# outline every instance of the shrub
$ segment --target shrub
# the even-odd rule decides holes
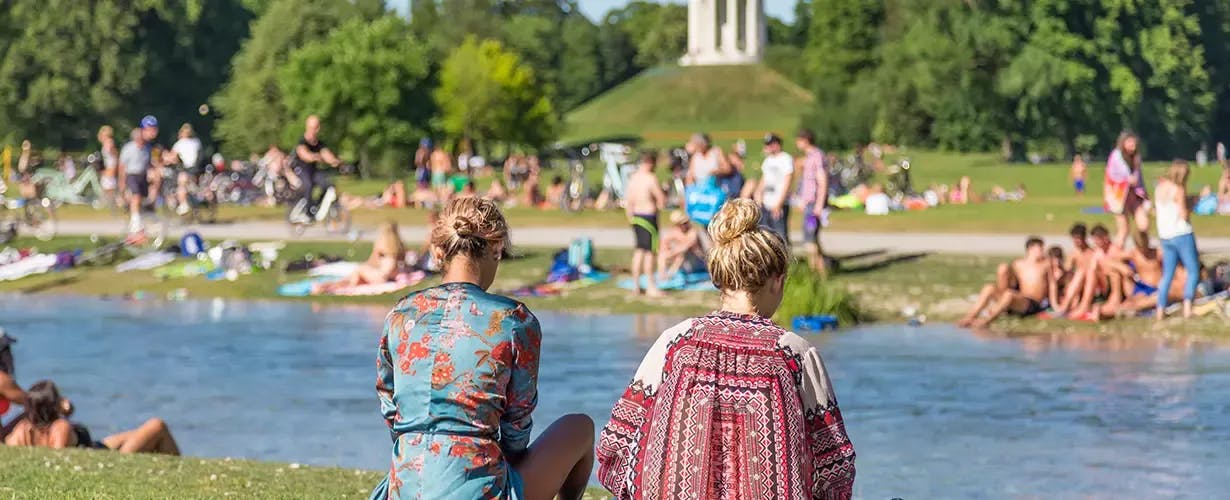
[[[840,283],[827,279],[804,264],[794,264],[790,269],[787,275],[783,300],[774,318],[777,323],[789,328],[793,318],[802,315],[831,315],[837,317],[842,326],[856,324],[864,315],[860,312],[852,294],[847,291]]]

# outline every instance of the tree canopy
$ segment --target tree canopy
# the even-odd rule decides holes
[[[454,50],[442,64],[440,72],[440,84],[434,96],[440,109],[439,122],[440,129],[451,137],[478,142],[494,141],[532,146],[542,146],[554,136],[558,122],[552,104],[537,81],[533,71],[518,55],[505,49],[501,43],[493,40],[479,41],[471,36]]]

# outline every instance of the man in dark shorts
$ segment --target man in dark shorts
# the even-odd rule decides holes
[[[156,192],[151,195],[149,178],[151,169],[159,168],[161,164],[153,151],[153,145],[158,133],[158,122],[154,116],[144,116],[141,121],[139,129],[133,130],[130,141],[123,146],[119,154],[120,174],[124,180],[119,185],[127,192],[130,212],[129,233],[137,233],[142,229],[141,210],[143,201],[147,196],[156,196]]]
[[[1015,278],[1015,288],[1001,288],[998,283],[985,285],[975,305],[957,324],[961,327],[984,327],[1004,313],[1009,313],[1022,318],[1038,314],[1048,309],[1050,305],[1058,303],[1058,283],[1052,272],[1050,258],[1046,253],[1043,241],[1037,237],[1029,237],[1026,242],[1026,254],[1023,258],[1013,261],[1009,267],[1012,274]]]
[[[330,184],[328,177],[318,169],[319,163],[323,162],[336,168],[341,162],[318,136],[320,129],[320,119],[315,114],[306,118],[304,135],[298,143],[293,152],[291,160],[292,169],[301,182],[300,193],[302,198],[309,200],[308,212],[298,216],[314,216],[324,195]],[[312,194],[319,189],[320,195]]]
[[[809,265],[817,271],[823,273],[828,271],[820,240],[820,234],[824,221],[828,198],[828,175],[823,152],[815,143],[815,134],[811,130],[801,129],[796,135],[796,145],[803,157],[798,195],[799,200],[804,206],[804,237]]]
[[[657,250],[658,230],[658,213],[665,208],[666,196],[654,172],[657,157],[652,153],[642,153],[637,171],[630,176],[626,189],[626,213],[634,231],[635,245],[631,265],[632,275],[637,295],[643,293],[651,297],[661,297],[662,293],[655,282],[655,255]],[[647,283],[642,285],[642,277]]]

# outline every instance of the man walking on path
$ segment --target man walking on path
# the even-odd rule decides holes
[[[665,194],[658,182],[654,172],[656,157],[653,153],[645,152],[641,156],[637,171],[630,176],[627,188],[626,213],[634,231],[635,245],[631,265],[631,271],[637,295],[643,293],[650,297],[659,297],[663,296],[656,283],[654,270],[658,236],[658,213],[665,208]],[[642,275],[647,283],[642,293]]]
[[[820,234],[825,217],[828,194],[828,174],[824,159],[824,153],[815,143],[815,133],[808,129],[801,129],[796,136],[796,146],[804,157],[798,199],[804,206],[804,238],[809,265],[815,270],[823,274],[828,272],[820,240]]]
[[[756,199],[760,201],[763,208],[763,219],[762,224],[782,236],[789,245],[789,206],[787,201],[794,177],[794,159],[783,151],[781,138],[775,134],[769,134],[764,141],[765,158],[762,163],[762,179],[758,186]]]
[[[150,182],[149,177],[151,168],[159,168],[158,159],[153,153],[153,142],[158,136],[158,122],[154,116],[146,116],[141,119],[140,128],[132,132],[130,141],[122,147],[119,158],[122,181],[119,186],[127,191],[129,203],[130,217],[128,232],[132,235],[142,230],[141,211],[144,198],[150,195]]]

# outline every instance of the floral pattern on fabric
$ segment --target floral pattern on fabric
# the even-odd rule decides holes
[[[850,499],[855,475],[855,455],[820,355],[807,341],[774,325],[768,319],[719,312],[684,322],[664,332],[646,356],[627,390],[613,408],[611,419],[600,435],[597,453],[599,481],[619,499],[683,499],[748,500],[769,498],[792,499],[815,498]]]
[[[541,333],[538,321],[522,303],[488,293],[469,283],[451,283],[416,292],[401,300],[386,319],[377,357],[377,394],[393,441],[390,473],[372,494],[372,498],[415,499],[480,499],[518,498],[521,480],[505,459],[506,454],[522,453],[528,446],[532,422],[531,415],[537,403],[537,376]]]

